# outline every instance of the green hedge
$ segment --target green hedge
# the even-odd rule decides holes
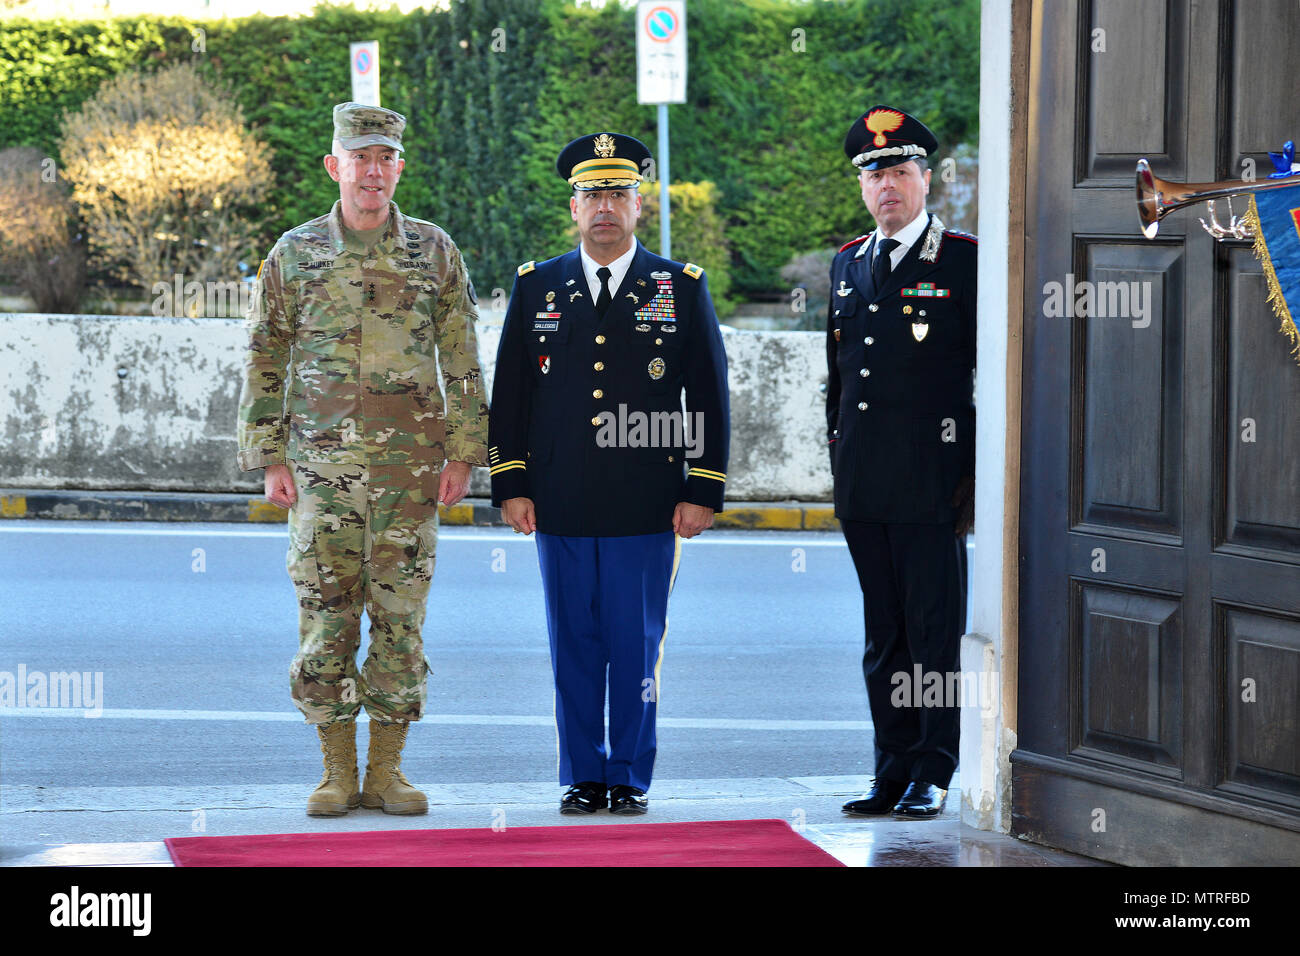
[[[8,64],[0,79],[0,146],[32,145],[56,157],[61,114],[89,97],[105,78],[125,69],[195,58],[233,87],[250,124],[272,148],[276,184],[263,221],[265,239],[326,211],[338,193],[320,165],[330,141],[329,108],[351,96],[346,44],[354,40],[380,40],[382,103],[409,116],[407,168],[396,197],[405,211],[440,222],[462,246],[478,288],[509,287],[516,264],[557,254],[568,247],[567,187],[554,173],[554,155],[574,135],[608,128],[635,134],[657,151],[655,107],[636,104],[634,11],[612,3],[596,8],[554,0],[451,0],[450,9],[400,14],[321,5],[311,17],[211,21],[145,17],[101,21],[7,20],[0,34],[0,57]],[[731,288],[741,296],[786,291],[777,273],[793,255],[841,241],[870,226],[841,147],[847,125],[876,101],[901,106],[928,122],[947,147],[977,135],[979,0],[691,0],[688,9],[690,103],[670,108],[673,179],[684,182],[714,181],[731,251]]]

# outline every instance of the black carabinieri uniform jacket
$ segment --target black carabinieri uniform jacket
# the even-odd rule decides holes
[[[875,289],[871,273],[872,243],[864,235],[843,246],[832,262],[827,336],[828,380],[826,413],[834,484],[835,511],[837,518],[870,522],[941,523],[957,518],[950,499],[963,478],[974,475],[975,420],[973,394],[976,336],[976,237],[947,228],[931,213],[927,227],[881,289]]]
[[[650,534],[671,530],[674,509],[681,500],[722,511],[729,442],[729,408],[725,349],[702,269],[655,256],[637,242],[637,250],[603,320],[598,319],[578,250],[538,264],[530,262],[518,268],[498,352],[490,411],[489,458],[494,506],[516,496],[533,499],[539,532],[567,536],[616,536]]]

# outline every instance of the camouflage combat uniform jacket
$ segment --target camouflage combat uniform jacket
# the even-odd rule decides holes
[[[459,251],[448,235],[435,224],[406,216],[391,202],[388,230],[372,251],[345,237],[340,201],[330,213],[287,232],[277,242],[260,269],[249,319],[249,340],[238,420],[238,463],[244,471],[293,460],[337,464],[406,464],[417,470],[442,468],[444,460],[486,464],[487,408],[480,382],[473,290]],[[446,397],[445,408],[438,381],[439,365]]]

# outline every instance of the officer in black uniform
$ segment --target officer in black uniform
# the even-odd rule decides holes
[[[668,601],[679,558],[680,541],[708,528],[723,505],[729,438],[729,410],[725,353],[703,270],[651,254],[633,236],[642,201],[637,189],[649,150],[638,140],[621,134],[601,133],[576,138],[560,153],[556,169],[573,190],[569,209],[583,239],[579,248],[557,258],[519,266],[500,342],[490,411],[489,454],[493,502],[516,532],[537,534],[556,690],[555,702],[563,812],[645,813],[656,748],[655,721]],[[610,752],[605,749],[604,704],[608,685]]]
[[[931,175],[925,160],[939,145],[931,131],[910,114],[878,105],[855,121],[845,140],[845,152],[859,171],[863,198],[878,227],[843,246],[832,262],[827,341],[828,368],[827,417],[835,505],[863,592],[866,640],[863,667],[875,734],[875,778],[870,792],[842,807],[846,813],[930,816],[939,813],[958,760],[959,712],[956,701],[932,693],[924,697],[916,682],[951,689],[959,664],[959,644],[965,621],[965,536],[973,524],[975,418],[972,398],[976,335],[976,237],[947,228],[924,208]]]

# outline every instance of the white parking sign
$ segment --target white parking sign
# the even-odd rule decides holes
[[[352,85],[352,101],[371,106],[380,106],[379,77],[379,46],[378,41],[350,43],[350,50]]]
[[[637,20],[638,102],[644,104],[686,103],[687,53],[685,11],[685,0],[642,0],[637,6]]]

